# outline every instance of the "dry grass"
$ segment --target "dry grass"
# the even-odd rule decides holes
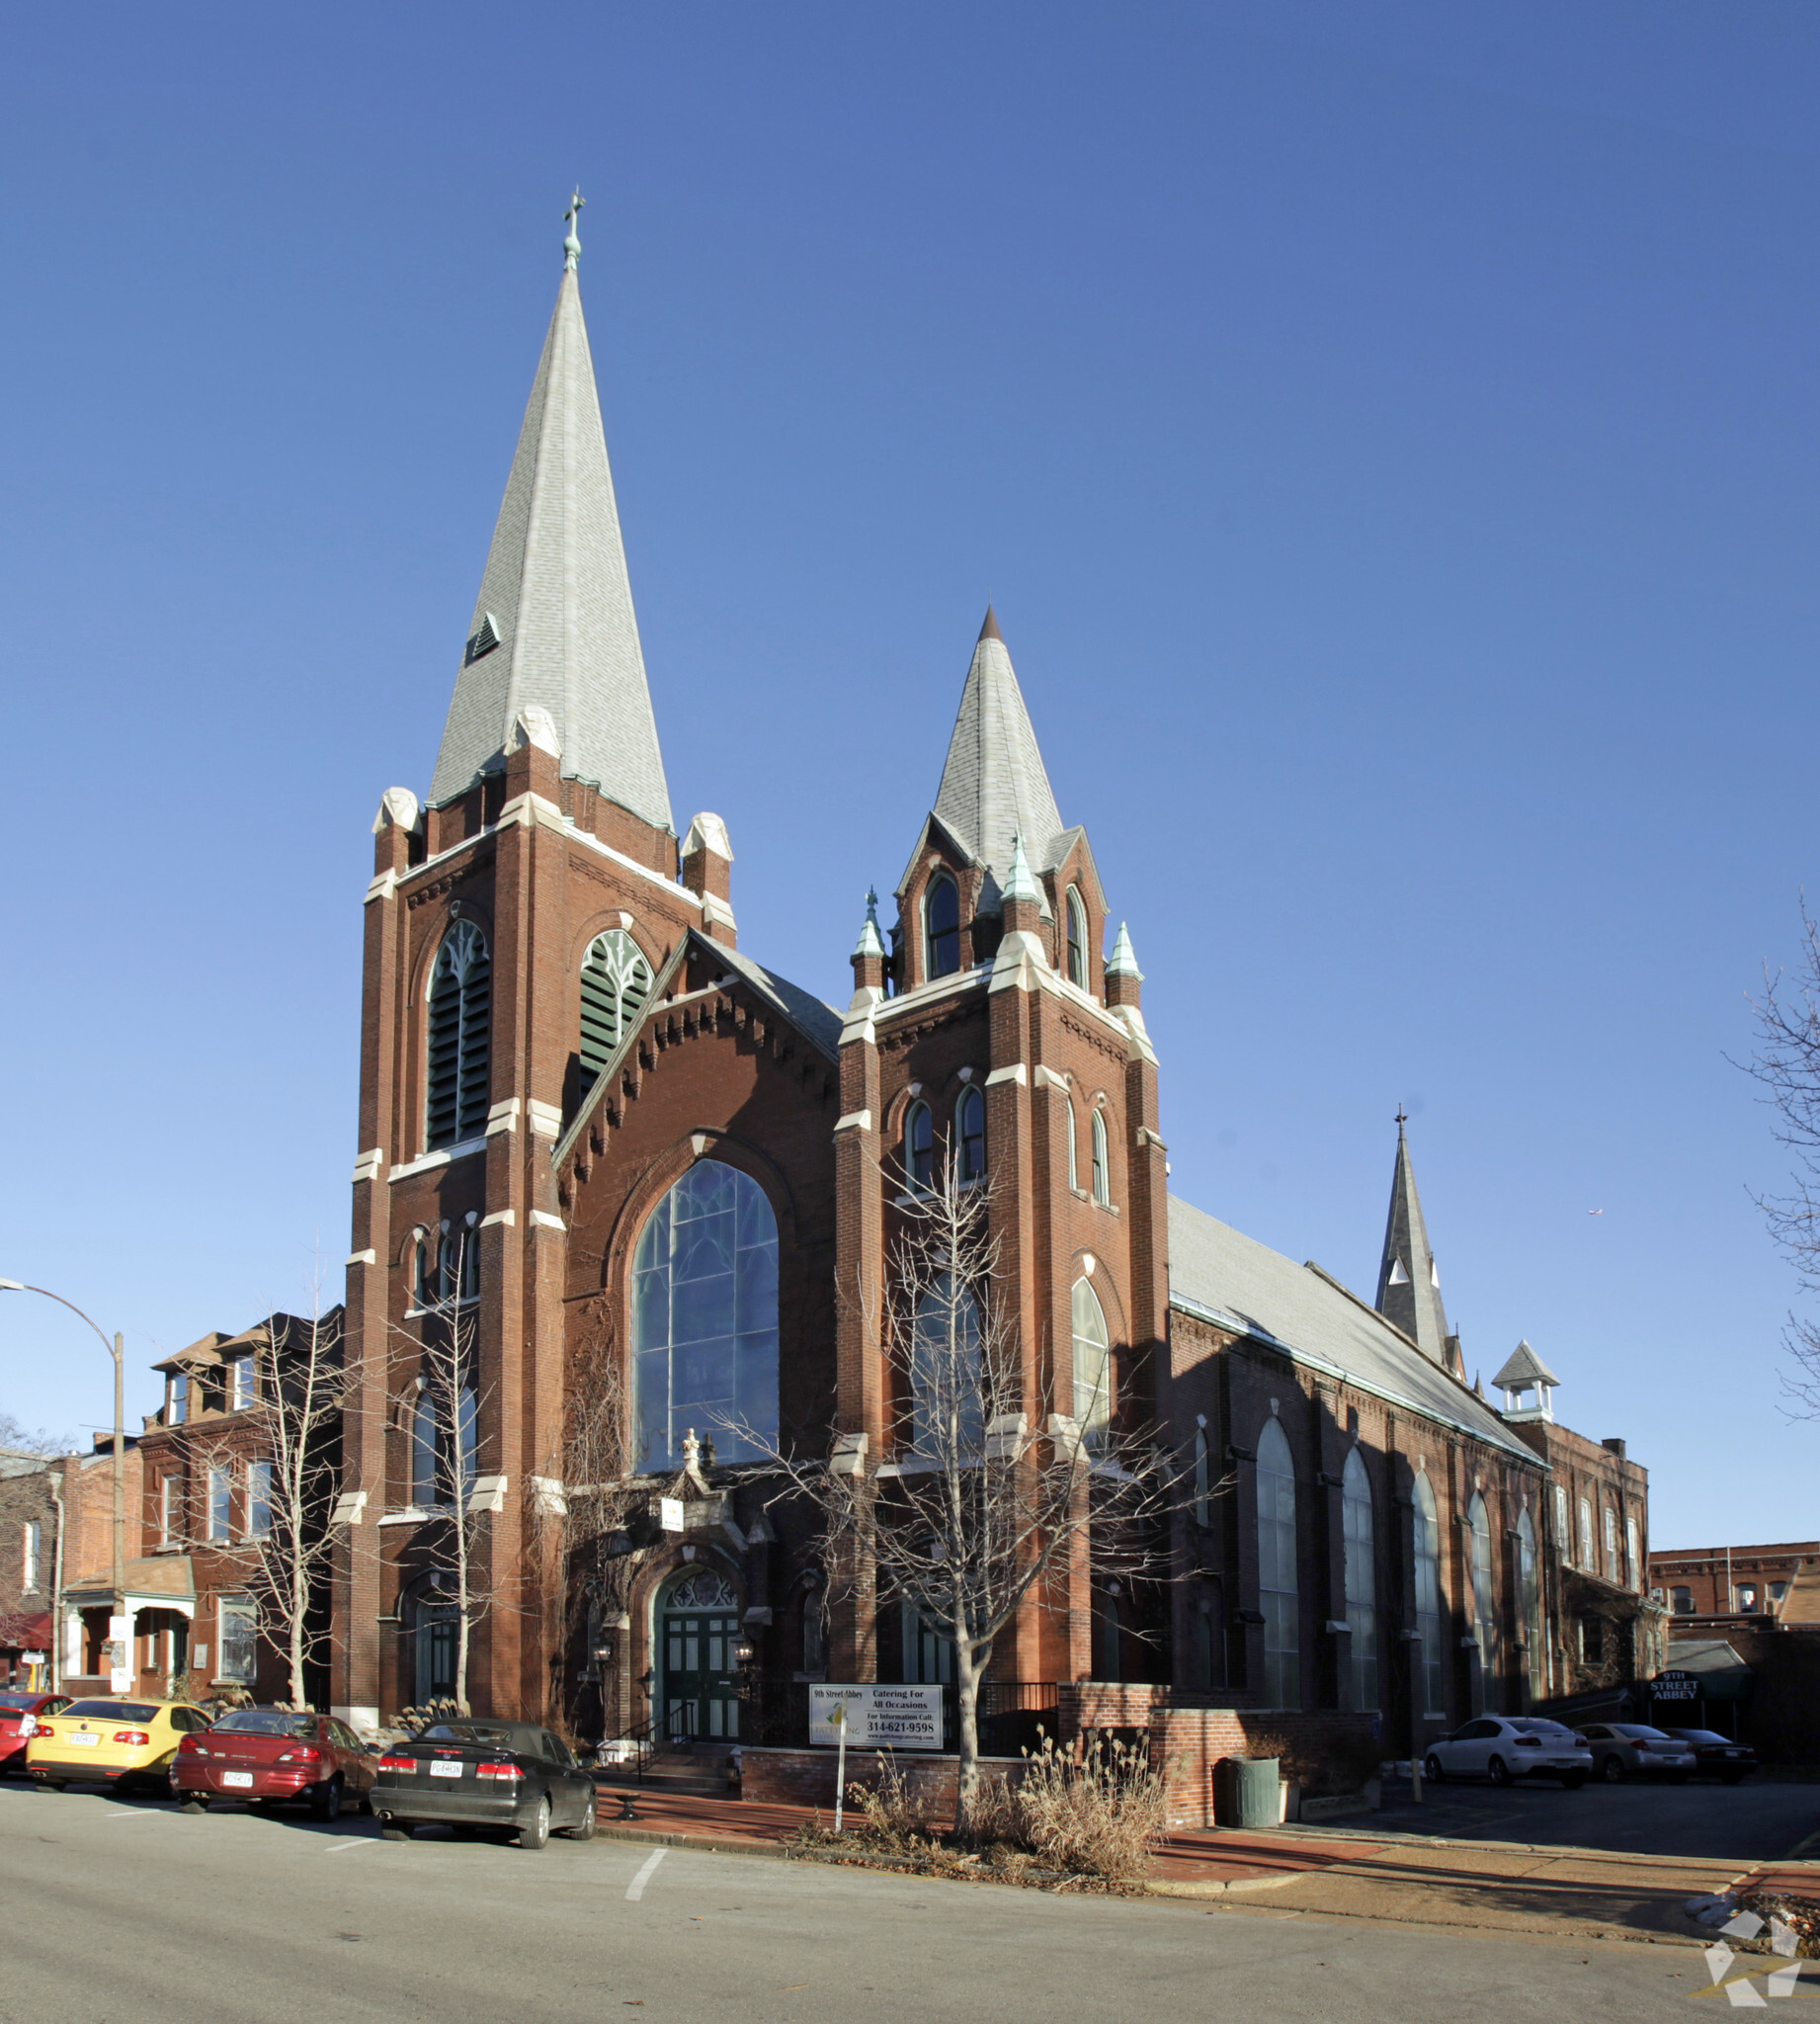
[[[1113,1883],[1131,1883],[1145,1875],[1152,1851],[1167,1825],[1167,1795],[1163,1777],[1150,1766],[1144,1745],[1122,1742],[1103,1732],[1066,1750],[1044,1734],[1011,1802],[1022,1828],[1021,1843],[1040,1864]]]

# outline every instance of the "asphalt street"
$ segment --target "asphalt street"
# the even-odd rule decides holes
[[[1573,1947],[1178,1902],[1082,1898],[596,1840],[585,1845],[553,1840],[542,1853],[440,1837],[384,1844],[366,1818],[327,1827],[234,1811],[186,1817],[164,1804],[40,1791],[0,1785],[0,2019],[6,2024],[280,2024],[433,2019],[439,2024],[528,2024],[643,2009],[641,2024],[729,2024],[772,2019],[833,2024],[880,2015],[1001,2024],[1245,2017],[1247,2024],[1428,2024],[1479,2018],[1615,2023],[1670,2017],[1711,1985],[1696,1949],[1622,1943]]]
[[[1426,1783],[1424,1804],[1414,1806],[1407,1783],[1387,1787],[1381,1812],[1343,1822],[1365,1833],[1379,1828],[1467,1840],[1499,1840],[1628,1853],[1778,1860],[1820,1855],[1820,1784],[1751,1780],[1734,1788],[1704,1781],[1679,1786],[1657,1783],[1592,1784],[1574,1793],[1540,1782],[1498,1789],[1488,1783]]]

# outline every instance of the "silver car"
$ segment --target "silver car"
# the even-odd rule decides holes
[[[1456,1776],[1484,1777],[1503,1787],[1522,1777],[1542,1777],[1556,1780],[1571,1790],[1583,1785],[1593,1769],[1593,1759],[1571,1730],[1556,1723],[1538,1718],[1486,1717],[1469,1722],[1451,1735],[1429,1744],[1423,1766],[1425,1777],[1436,1784]]]
[[[1686,1783],[1696,1767],[1696,1757],[1692,1745],[1648,1725],[1613,1723],[1585,1725],[1578,1732],[1592,1756],[1599,1776],[1608,1783],[1618,1783],[1633,1775],[1657,1775],[1676,1783]]]

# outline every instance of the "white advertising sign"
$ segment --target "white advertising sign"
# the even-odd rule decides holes
[[[110,1692],[117,1694],[124,1693],[133,1689],[134,1675],[129,1668],[116,1667],[111,1669],[110,1678]]]
[[[685,1528],[683,1501],[679,1498],[661,1497],[659,1501],[660,1511],[660,1528],[667,1533],[682,1533]]]
[[[936,1686],[810,1684],[809,1689],[810,1745],[834,1747],[844,1740],[849,1748],[886,1748],[940,1752],[943,1746],[942,1687]],[[836,1720],[837,1711],[845,1715],[844,1725]]]

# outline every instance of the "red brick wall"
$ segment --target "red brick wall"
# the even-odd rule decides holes
[[[753,1802],[833,1808],[838,1756],[833,1749],[787,1749],[748,1746],[742,1749],[742,1799]],[[939,1826],[951,1821],[956,1796],[957,1760],[954,1755],[901,1755],[894,1760],[914,1796],[927,1808],[930,1821]],[[847,1783],[876,1790],[880,1775],[880,1753],[854,1749],[847,1758]],[[1027,1767],[1023,1758],[981,1758],[981,1773],[1020,1782]]]

